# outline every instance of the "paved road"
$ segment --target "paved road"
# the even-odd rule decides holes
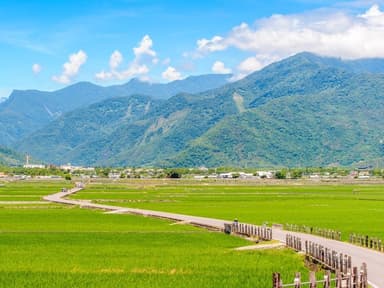
[[[312,235],[294,232],[290,232],[278,229],[273,229],[273,239],[285,243],[286,234],[289,234],[298,236],[304,241],[306,240],[314,242],[341,253],[349,255],[352,257],[353,266],[360,266],[363,262],[367,263],[368,269],[368,278],[371,285],[377,288],[384,288],[384,253],[382,253],[365,248],[356,246],[348,243],[324,238]],[[130,208],[126,208],[114,206],[91,203],[92,202],[81,200],[72,200],[63,198],[81,190],[82,188],[74,188],[67,191],[45,196],[44,199],[51,202],[73,205],[78,205],[82,208],[99,209],[110,211],[112,213],[129,213],[160,218],[164,218],[178,221],[182,221],[196,225],[222,230],[224,226],[224,223],[231,223],[232,221],[187,215],[164,212],[149,210]]]

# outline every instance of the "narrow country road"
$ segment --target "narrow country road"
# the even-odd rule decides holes
[[[273,229],[272,235],[273,239],[285,243],[286,235],[291,234],[299,237],[304,241],[308,240],[319,244],[331,249],[351,256],[353,266],[360,266],[363,262],[367,263],[369,284],[375,288],[384,288],[384,253],[353,245],[348,243],[324,238],[308,234],[286,231],[278,229]],[[71,205],[78,205],[82,208],[100,209],[109,211],[112,213],[128,213],[146,216],[169,219],[177,221],[182,221],[196,225],[222,230],[225,223],[231,223],[232,221],[195,216],[171,213],[158,211],[119,207],[92,203],[88,201],[80,200],[71,200],[63,198],[84,189],[82,188],[74,188],[65,192],[61,192],[43,197],[46,201]]]

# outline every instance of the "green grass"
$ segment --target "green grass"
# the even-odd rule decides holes
[[[299,182],[281,185],[248,184],[240,184],[243,182],[229,182],[218,184],[214,182],[202,182],[197,186],[196,182],[186,181],[152,181],[148,183],[144,181],[132,181],[107,185],[102,183],[98,184],[91,184],[87,189],[71,197],[77,199],[91,199],[96,202],[120,206],[136,207],[164,211],[226,219],[230,220],[236,218],[243,222],[259,224],[264,223],[285,223],[302,224],[317,227],[333,229],[341,231],[345,240],[351,232],[377,236],[384,238],[384,220],[382,216],[384,212],[384,186],[376,184],[326,184],[316,185]]]
[[[0,205],[0,287],[114,287],[192,287],[271,287],[271,273],[279,270],[285,279],[292,279],[295,271],[300,271],[306,275],[302,257],[290,250],[246,251],[235,251],[233,248],[252,244],[242,239],[186,225],[174,225],[169,221],[130,215],[105,214],[101,211],[81,209],[53,204],[46,205],[26,204]],[[32,183],[9,183],[6,188],[2,188],[4,193],[17,195],[22,190],[22,195],[35,194],[42,189],[33,188]],[[57,190],[56,184],[52,184],[53,192]]]
[[[51,194],[56,191],[60,191],[64,187],[68,188],[73,187],[72,183],[68,181],[58,180],[53,181],[45,180],[22,180],[24,181],[10,182],[0,182],[0,201],[41,201],[43,196]]]

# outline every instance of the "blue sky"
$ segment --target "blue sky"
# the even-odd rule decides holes
[[[0,86],[0,97],[8,96],[13,89],[55,90],[80,81],[89,81],[102,85],[124,83],[136,76],[144,81],[165,82],[189,76],[210,73],[234,73],[232,80],[236,80],[275,61],[304,50],[324,55],[354,59],[364,57],[384,57],[384,14],[381,9],[382,1],[365,1],[277,0],[262,1],[250,0],[161,1],[149,0],[68,0],[64,1],[22,0],[0,0],[0,48],[2,68]]]

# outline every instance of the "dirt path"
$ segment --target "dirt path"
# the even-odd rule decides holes
[[[359,267],[363,262],[367,263],[368,269],[368,278],[371,286],[375,288],[384,288],[384,253],[379,252],[347,243],[328,239],[317,236],[294,232],[290,232],[278,229],[273,229],[273,239],[285,244],[286,235],[289,234],[298,236],[304,241],[308,240],[319,244],[344,254],[352,256],[353,265]],[[65,192],[61,192],[43,197],[46,201],[71,205],[78,205],[82,208],[96,209],[100,209],[108,211],[112,213],[127,213],[160,218],[164,218],[177,221],[183,221],[191,224],[218,230],[223,230],[225,223],[231,223],[232,221],[187,215],[156,211],[132,208],[128,208],[106,205],[92,203],[88,201],[64,199],[68,196],[82,190],[82,188],[74,188]]]

